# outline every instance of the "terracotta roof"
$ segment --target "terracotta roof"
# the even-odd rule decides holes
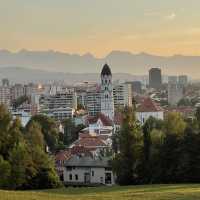
[[[104,147],[107,145],[103,142],[103,140],[98,137],[94,136],[89,136],[91,137],[85,137],[81,138],[74,142],[74,145],[77,146],[82,146],[88,148]]]
[[[98,115],[94,117],[90,116],[88,116],[87,120],[88,124],[92,124],[97,123],[98,120],[100,119],[104,126],[112,126],[112,120],[108,119],[110,118],[106,116],[101,113],[98,114]]]
[[[78,155],[83,154],[88,156],[92,156],[92,155],[89,149],[84,147],[85,146],[73,146],[70,150],[71,154],[74,155]]]
[[[143,102],[141,104],[137,109],[137,112],[157,112],[162,111],[162,108],[159,106],[149,98],[145,98]]]
[[[60,161],[66,161],[70,159],[73,155],[79,155],[83,154],[87,156],[92,156],[92,155],[89,149],[88,149],[83,146],[73,146],[72,148],[63,150],[58,152],[58,153],[55,154],[55,159],[57,164],[59,164]]]
[[[69,157],[70,159],[72,155],[70,151],[68,150],[70,149],[66,149],[66,150],[61,151],[57,153],[56,152],[55,159],[57,161],[64,161],[69,159]]]

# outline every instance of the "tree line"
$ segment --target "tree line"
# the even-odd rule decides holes
[[[125,108],[123,115],[123,121],[121,129],[114,137],[113,143],[115,152],[112,164],[117,177],[117,182],[121,185],[141,184],[164,183],[195,183],[200,182],[200,108],[198,108],[193,119],[186,119],[179,113],[171,112],[173,113],[168,113],[164,120],[158,120],[152,117],[147,120],[143,126],[139,125],[136,119],[134,111],[132,108]]]
[[[33,189],[54,188],[62,185],[55,170],[55,161],[53,155],[57,150],[64,149],[78,138],[78,133],[85,126],[81,125],[76,126],[72,120],[68,119],[62,122],[64,132],[59,132],[58,125],[55,120],[44,115],[36,115],[31,118],[26,127],[22,127],[21,122],[18,118],[13,120],[10,113],[4,105],[0,105],[0,188],[13,189]]]
[[[49,156],[45,151],[46,143],[45,138],[46,136],[43,131],[40,125],[36,121],[32,120],[29,122],[25,128],[23,128],[19,119],[12,120],[11,115],[3,105],[0,105],[0,188],[13,189],[33,189],[52,188],[60,186],[60,182],[55,170],[54,161],[53,157]]]

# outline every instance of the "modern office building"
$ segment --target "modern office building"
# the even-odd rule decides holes
[[[177,104],[183,97],[183,85],[179,84],[168,83],[168,103],[172,106],[178,105]]]
[[[184,87],[188,85],[188,79],[187,75],[180,75],[178,78],[178,83],[183,86],[184,86]]]
[[[151,68],[149,71],[149,87],[152,88],[156,89],[160,89],[162,85],[162,80],[161,69],[157,68]]]

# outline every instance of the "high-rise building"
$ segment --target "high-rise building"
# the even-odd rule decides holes
[[[3,78],[5,79],[2,79],[2,86],[5,87],[9,87],[9,80],[7,78]]]
[[[176,76],[168,76],[168,84],[177,84],[178,82],[178,77]]]
[[[113,91],[114,101],[114,107],[116,108],[128,106],[128,107],[132,107],[132,85],[128,83],[122,83],[124,84],[120,84],[114,85]]]
[[[110,68],[106,63],[103,67],[101,74],[101,113],[108,117],[112,120],[114,119],[114,104],[113,91],[112,78],[112,74]]]
[[[161,69],[157,68],[151,68],[149,71],[149,87],[152,88],[158,89],[161,88],[162,84],[162,80]]]
[[[182,75],[178,77],[178,83],[183,86],[185,86],[183,87],[187,86],[188,82],[188,78],[187,75]]]
[[[132,95],[139,94],[143,93],[142,92],[142,85],[141,81],[131,81],[133,82],[130,81],[125,83],[131,84],[132,91]]]
[[[25,94],[25,90],[23,85],[21,84],[16,84],[12,86],[11,89],[11,99],[12,101],[18,99],[20,97],[24,96]]]
[[[10,88],[8,87],[0,86],[0,104],[3,104],[9,107],[11,103],[10,92]]]
[[[177,83],[168,83],[168,103],[173,106],[177,105],[177,104],[183,97],[183,86]]]
[[[101,93],[96,89],[92,90],[91,90],[87,92],[85,99],[85,105],[87,109],[88,113],[90,116],[94,116],[98,115],[101,111]]]

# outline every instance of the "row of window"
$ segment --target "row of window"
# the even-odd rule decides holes
[[[73,175],[71,174],[69,174],[69,180],[72,180],[73,179]],[[75,174],[75,180],[78,180],[78,174]],[[92,176],[94,176],[94,171],[92,171]]]
[[[69,174],[69,180],[72,180],[73,178],[72,174]],[[75,180],[78,180],[78,174],[75,174]]]

